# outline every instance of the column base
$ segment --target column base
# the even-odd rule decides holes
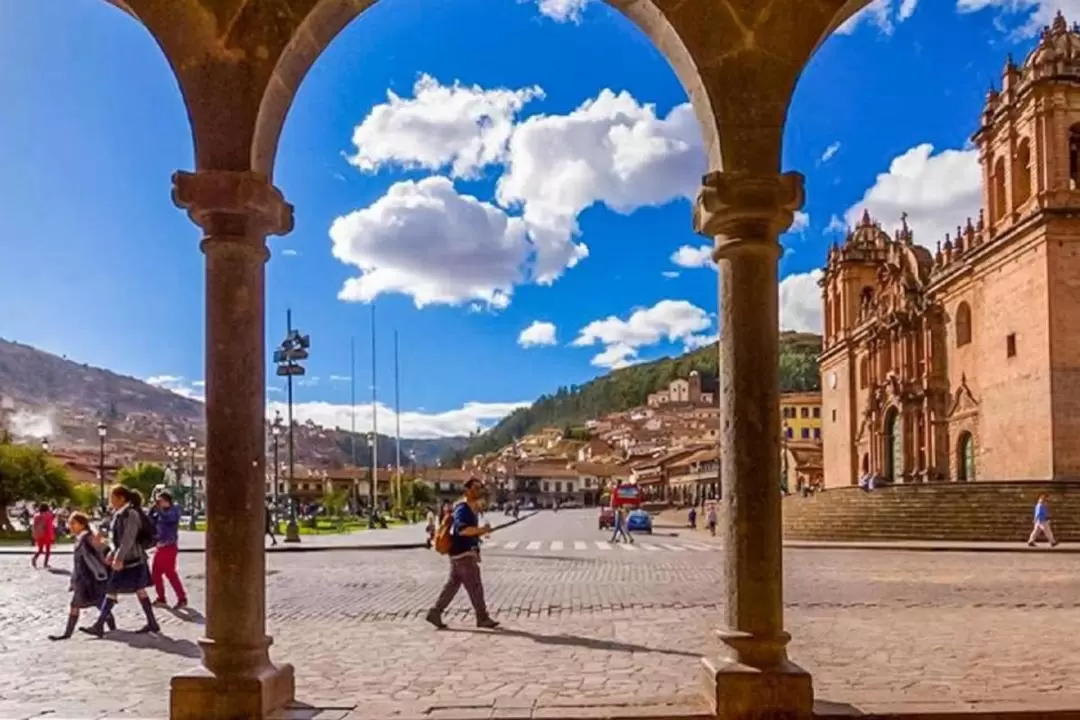
[[[775,668],[762,670],[725,659],[702,658],[702,677],[710,705],[718,720],[811,720],[813,713],[813,697],[812,680],[809,673],[787,659]]]
[[[172,677],[170,699],[170,720],[260,720],[292,703],[295,696],[295,683],[293,666],[287,664],[275,666],[268,664],[254,672],[241,675],[215,675],[203,665]]]

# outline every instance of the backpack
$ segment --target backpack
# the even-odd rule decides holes
[[[454,523],[452,510],[449,516],[441,519],[435,532],[433,543],[434,549],[440,554],[445,555],[449,555],[451,551],[453,538],[452,532]]]
[[[139,517],[140,527],[136,539],[137,544],[145,551],[155,547],[157,540],[157,535],[155,523],[143,509],[135,510]]]

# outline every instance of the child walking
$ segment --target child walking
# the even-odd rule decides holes
[[[142,509],[142,498],[139,492],[118,484],[110,491],[109,502],[114,511],[112,526],[112,550],[107,560],[113,571],[108,579],[105,590],[105,599],[98,619],[92,626],[80,628],[82,632],[98,637],[103,637],[114,607],[120,594],[135,594],[144,612],[147,622],[137,633],[156,633],[160,631],[147,590],[152,585],[146,547],[153,544],[153,533],[147,526],[150,521]]]
[[[73,512],[68,520],[69,528],[76,539],[73,555],[73,566],[69,589],[72,594],[65,632],[59,635],[48,635],[49,639],[53,641],[65,640],[71,637],[74,631],[82,609],[100,606],[104,597],[108,575],[104,558],[91,533],[87,516],[80,512]],[[115,623],[110,613],[104,622],[111,629],[115,629]]]
[[[31,527],[33,539],[36,547],[36,551],[32,559],[32,567],[37,568],[38,557],[44,554],[44,567],[49,569],[50,565],[51,550],[56,538],[55,515],[51,512],[49,505],[42,503],[32,518]]]

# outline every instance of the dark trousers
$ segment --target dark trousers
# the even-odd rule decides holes
[[[452,557],[450,561],[449,576],[433,608],[435,612],[441,615],[450,605],[460,588],[464,585],[478,620],[486,620],[488,616],[481,577],[479,556],[475,551]]]

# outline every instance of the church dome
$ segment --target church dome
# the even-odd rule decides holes
[[[874,221],[870,215],[868,210],[864,210],[862,218],[858,225],[851,231],[846,240],[845,245],[866,248],[882,248],[888,245],[890,241],[888,233],[883,230],[879,222]]]
[[[1080,27],[1075,24],[1070,28],[1063,14],[1059,10],[1052,24],[1043,29],[1037,46],[1025,60],[1024,69],[1041,70],[1050,74],[1074,74],[1080,76]]]

